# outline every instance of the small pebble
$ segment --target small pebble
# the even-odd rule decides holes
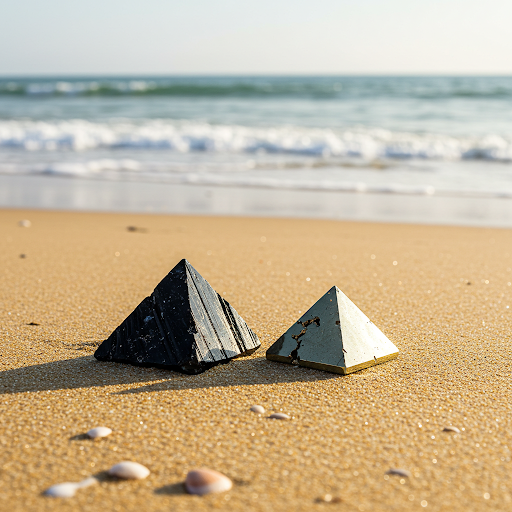
[[[444,433],[445,432],[449,432],[460,433],[460,431],[457,427],[451,426],[447,426],[443,428]]]
[[[31,227],[31,223],[30,221],[25,219],[26,220],[23,220],[19,221],[18,225],[21,227],[23,227],[27,228]]]
[[[105,437],[111,434],[112,432],[111,428],[105,427],[97,427],[92,429],[87,432],[87,436],[92,439],[100,438]]]
[[[289,420],[290,418],[290,416],[284,413],[273,413],[268,417],[271,419],[285,420]]]
[[[115,465],[108,470],[108,474],[119,478],[128,479],[143,479],[147,477],[151,472],[144,466],[138,463],[129,461],[124,461]]]
[[[94,477],[90,477],[78,483],[68,482],[54,485],[47,489],[44,493],[45,495],[53,497],[64,498],[73,497],[78,489],[90,486],[98,482]]]
[[[412,474],[408,471],[404,469],[396,468],[392,468],[388,470],[386,474],[390,475],[394,475],[398,476],[405,477],[409,478],[411,475]]]
[[[332,496],[331,494],[326,494],[322,497],[317,499],[317,502],[330,503],[340,503],[343,501],[340,497],[336,496]]]
[[[250,408],[251,411],[259,414],[263,414],[265,411],[265,410],[262,406],[258,405],[252,405]]]
[[[205,468],[200,468],[200,469],[189,471],[186,477],[185,486],[187,490],[190,494],[203,495],[211,493],[218,493],[227,491],[232,488],[232,483],[230,479],[224,475],[216,471]]]

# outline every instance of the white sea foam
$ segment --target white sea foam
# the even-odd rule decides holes
[[[62,81],[46,81],[40,82],[36,81],[28,84],[18,84],[14,82],[10,82],[4,85],[0,90],[14,91],[21,87],[27,95],[32,96],[65,95],[72,95],[93,94],[99,92],[103,89],[107,93],[138,93],[155,89],[157,86],[154,81],[138,80],[115,80],[106,83],[102,83],[96,80],[80,81]]]
[[[137,122],[122,120],[99,122],[78,119],[62,121],[28,121],[12,120],[0,121],[0,148],[8,148],[34,152],[46,152],[65,151],[80,152],[99,149],[138,149],[165,150],[182,153],[197,152],[222,153],[277,153],[309,156],[358,158],[369,161],[376,159],[469,160],[512,161],[512,138],[496,134],[477,137],[459,137],[437,134],[422,134],[365,128],[356,128],[348,130],[317,129],[289,126],[259,128],[235,125],[217,125],[193,122],[175,122],[167,120],[144,120]]]

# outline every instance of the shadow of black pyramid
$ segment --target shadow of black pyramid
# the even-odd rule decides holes
[[[98,360],[119,362],[142,366],[151,366],[170,369],[192,374],[200,373],[217,364],[227,362],[233,358],[254,352],[260,345],[257,336],[226,300],[224,300],[190,264],[187,260],[183,259],[174,268],[157,286],[151,296],[144,299],[137,307],[97,350],[94,355]]]

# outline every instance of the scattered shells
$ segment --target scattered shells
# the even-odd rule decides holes
[[[265,410],[262,406],[258,405],[252,405],[250,408],[251,411],[255,413],[262,414],[266,411]]]
[[[26,220],[23,220],[19,221],[18,225],[21,227],[23,227],[27,228],[31,227],[31,223],[30,221],[25,219]]]
[[[95,477],[90,477],[78,483],[68,482],[54,485],[47,489],[44,494],[48,496],[60,498],[64,498],[73,497],[78,489],[90,486],[98,482]]]
[[[290,418],[290,416],[284,413],[273,413],[268,417],[271,419],[285,420],[289,420]]]
[[[443,428],[444,433],[445,432],[449,432],[460,433],[460,431],[457,427],[451,426],[447,426]]]
[[[396,468],[392,468],[388,470],[386,474],[390,475],[394,475],[398,476],[405,477],[409,478],[411,475],[412,474],[408,471],[404,469]]]
[[[149,469],[142,465],[138,463],[129,461],[124,461],[115,465],[108,470],[108,474],[119,478],[128,479],[143,479],[147,477],[150,473]]]
[[[189,471],[186,477],[185,484],[187,491],[191,494],[204,495],[210,493],[218,493],[227,491],[232,488],[232,483],[230,479],[224,475],[216,471],[205,468],[198,469]]]
[[[97,427],[92,429],[87,432],[87,436],[92,439],[100,438],[105,437],[111,434],[112,432],[111,428],[105,427]]]

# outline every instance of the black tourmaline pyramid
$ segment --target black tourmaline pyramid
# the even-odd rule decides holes
[[[187,260],[183,259],[176,266],[157,286],[151,296],[144,299],[137,307],[97,350],[94,355],[99,361],[111,361],[144,366],[154,366],[194,374],[200,373],[217,364],[226,362],[235,357],[251,354],[261,345],[258,338],[228,302],[224,300],[190,264]]]

